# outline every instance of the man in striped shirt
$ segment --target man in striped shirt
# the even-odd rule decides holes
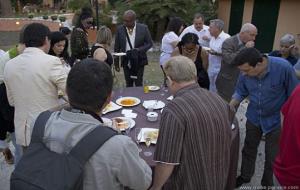
[[[182,56],[172,57],[165,65],[164,68],[169,82],[168,86],[175,98],[164,108],[160,125],[160,130],[155,152],[154,159],[157,163],[155,170],[155,176],[151,190],[162,189],[182,190],[186,189],[219,190],[225,189],[230,163],[231,129],[231,125],[234,115],[229,106],[221,97],[204,89],[200,88],[196,81],[197,76],[195,65],[190,59]]]

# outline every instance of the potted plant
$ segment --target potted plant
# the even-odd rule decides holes
[[[58,20],[56,19],[58,18],[57,15],[53,15],[50,17],[52,21]]]
[[[64,16],[59,16],[60,23],[61,22],[65,22],[66,21],[66,17]]]
[[[46,20],[50,17],[48,15],[44,15],[41,17],[45,20]]]

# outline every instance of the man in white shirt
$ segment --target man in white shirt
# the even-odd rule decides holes
[[[67,77],[67,73],[62,63],[59,58],[47,54],[50,47],[50,41],[48,37],[50,35],[50,31],[48,27],[39,23],[31,23],[24,29],[23,36],[24,43],[26,47],[23,53],[7,62],[4,69],[4,80],[6,87],[8,100],[10,105],[15,107],[15,114],[14,121],[15,127],[16,143],[25,147],[29,145],[30,141],[30,136],[31,130],[30,126],[32,121],[39,113],[56,106],[60,105],[58,97],[58,89],[65,93],[65,86]]]
[[[215,84],[216,79],[221,67],[222,53],[222,45],[225,40],[226,39],[230,37],[231,36],[223,31],[224,26],[224,22],[219,19],[215,19],[210,21],[209,31],[211,36],[212,36],[209,45],[210,50],[209,51],[209,65],[208,72],[210,83],[210,91],[215,92],[217,92]]]
[[[184,29],[180,36],[180,40],[186,33],[193,33],[197,35],[198,35],[199,39],[199,44],[204,47],[209,47],[209,43],[211,36],[208,29],[210,28],[206,25],[204,25],[205,20],[203,15],[199,13],[196,13],[194,17],[193,23],[194,24],[189,26]]]

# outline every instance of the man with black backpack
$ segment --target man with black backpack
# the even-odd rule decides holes
[[[150,167],[139,156],[137,145],[128,136],[116,135],[115,131],[102,125],[101,112],[104,107],[110,102],[112,91],[113,79],[111,71],[108,65],[103,62],[92,59],[86,59],[73,66],[68,76],[66,90],[69,99],[70,107],[56,112],[44,112],[36,119],[33,129],[31,142],[27,150],[14,171],[11,178],[11,189],[65,189],[75,189],[108,190],[123,189],[127,187],[131,189],[146,189],[150,186],[152,173]]]

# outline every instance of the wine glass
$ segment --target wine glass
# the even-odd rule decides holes
[[[145,139],[145,143],[147,147],[148,151],[146,151],[145,150],[144,155],[148,157],[152,155],[152,153],[149,149],[149,148],[151,144],[152,139],[150,134],[148,133],[145,134],[144,132]]]
[[[135,140],[138,146],[138,151],[141,152],[142,152],[142,150],[139,146],[139,144],[142,138],[141,129],[142,128],[135,128]]]

